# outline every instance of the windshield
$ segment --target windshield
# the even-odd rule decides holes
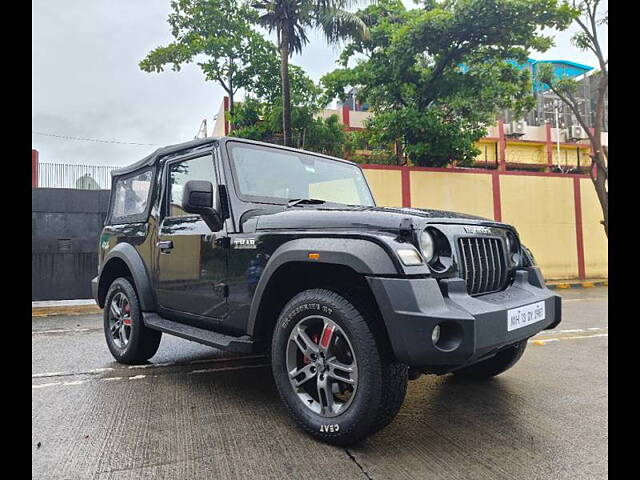
[[[376,206],[363,174],[357,166],[308,154],[236,142],[228,142],[228,149],[239,195],[243,200],[270,203],[284,203],[293,199],[313,199],[351,205]]]

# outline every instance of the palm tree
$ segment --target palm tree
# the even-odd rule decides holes
[[[253,2],[252,6],[261,12],[260,22],[270,33],[275,29],[277,36],[277,44],[280,56],[280,74],[283,112],[283,125],[284,145],[291,146],[291,109],[288,64],[289,58],[294,53],[301,53],[303,46],[307,44],[309,40],[305,30],[317,28],[321,30],[329,43],[335,43],[345,38],[360,35],[365,36],[369,33],[364,22],[354,14],[345,10],[349,6],[357,4],[358,0],[258,0]]]

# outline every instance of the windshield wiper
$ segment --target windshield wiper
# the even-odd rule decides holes
[[[287,204],[289,207],[298,205],[303,204],[322,204],[326,202],[323,200],[316,199],[310,198],[303,198],[301,199],[289,199]]]

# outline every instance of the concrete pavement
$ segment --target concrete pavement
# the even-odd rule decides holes
[[[408,395],[397,418],[387,429],[348,449],[329,446],[311,439],[296,428],[280,403],[265,357],[231,355],[173,337],[164,335],[160,349],[150,364],[130,367],[114,363],[103,338],[100,315],[32,317],[32,478],[190,478],[301,478],[390,479],[602,478],[607,476],[607,351],[608,347],[607,288],[560,290],[564,300],[563,323],[554,331],[547,331],[532,340],[521,362],[504,374],[488,382],[466,382],[453,376],[424,376],[409,385]]]

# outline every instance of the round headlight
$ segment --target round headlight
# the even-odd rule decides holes
[[[432,260],[434,255],[434,241],[432,236],[425,230],[420,234],[419,243],[420,241],[420,247],[422,251],[425,261],[428,262]]]

